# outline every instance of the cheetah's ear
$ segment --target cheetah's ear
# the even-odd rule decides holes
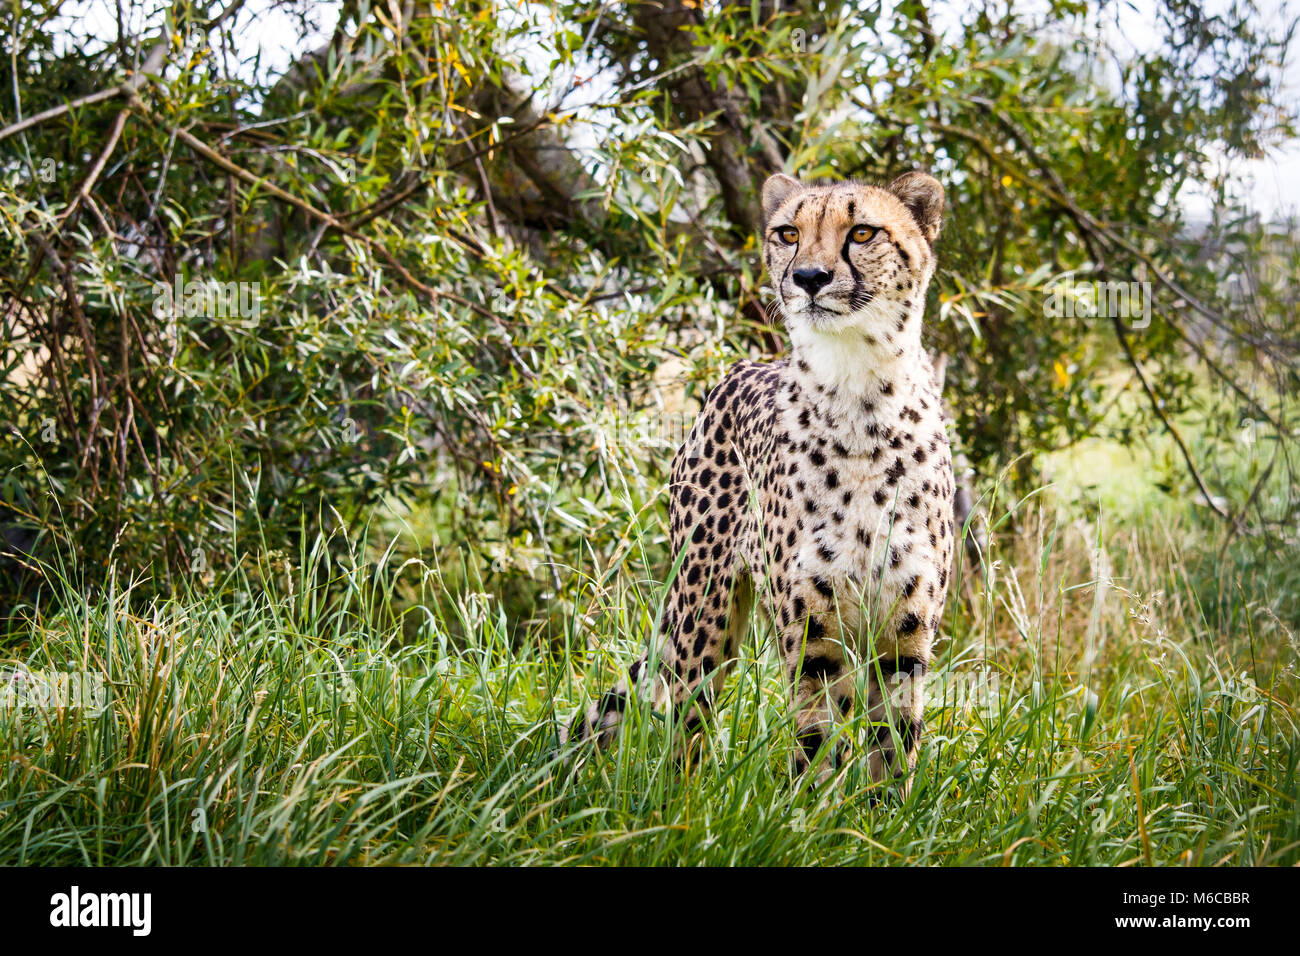
[[[928,242],[932,243],[937,239],[940,229],[945,196],[943,187],[935,178],[923,172],[914,171],[903,174],[889,185],[888,190],[903,202],[914,218]]]
[[[778,173],[771,176],[766,180],[762,189],[762,202],[763,226],[766,227],[774,214],[790,196],[804,188],[799,181],[787,175]]]

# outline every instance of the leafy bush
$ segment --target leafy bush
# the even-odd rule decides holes
[[[627,545],[628,516],[656,506],[669,450],[677,419],[737,355],[779,352],[782,335],[763,305],[756,251],[757,188],[770,171],[881,180],[921,163],[947,182],[951,209],[935,286],[931,344],[949,354],[959,429],[981,473],[1101,429],[1117,358],[1139,372],[1147,402],[1127,426],[1175,428],[1172,416],[1198,400],[1186,363],[1198,354],[1224,388],[1290,445],[1277,396],[1294,384],[1295,346],[1277,308],[1238,308],[1217,286],[1214,256],[1190,257],[1179,205],[1187,188],[1216,184],[1210,156],[1254,154],[1291,130],[1266,58],[1285,52],[1284,31],[1261,31],[1237,14],[1207,20],[1198,4],[1171,0],[1160,5],[1165,51],[1125,62],[1118,86],[1101,74],[1104,7],[1055,2],[1032,16],[1010,9],[951,15],[936,30],[924,5],[905,1],[889,12],[777,4],[632,3],[613,8],[557,2],[520,9],[479,1],[455,5],[305,4],[298,39],[319,15],[330,39],[277,73],[259,59],[269,37],[243,6],[180,2],[161,11],[129,4],[123,36],[102,39],[29,3],[0,14],[14,51],[3,67],[18,98],[0,133],[1,400],[10,426],[0,447],[7,598],[29,590],[20,568],[62,553],[95,578],[110,561],[169,590],[179,574],[211,582],[256,551],[294,548],[334,524],[353,528],[380,501],[439,511],[441,556],[520,594],[521,607],[572,608],[576,564],[609,565]],[[1140,335],[1117,324],[1045,321],[1042,301],[1060,276],[1151,281],[1157,322]],[[1265,517],[1282,521],[1296,506],[1291,498]],[[1260,232],[1239,222],[1232,243]]]

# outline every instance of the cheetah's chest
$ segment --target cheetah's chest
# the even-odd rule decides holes
[[[791,589],[832,593],[842,621],[854,627],[886,618],[898,600],[910,597],[915,590],[946,584],[946,562],[951,552],[951,461],[941,419],[936,415],[902,417],[892,426],[873,421],[862,427],[856,447],[845,446],[830,429],[816,427],[816,418],[794,403],[782,410],[781,418],[791,438],[784,445],[784,467],[778,466],[768,492],[779,505],[772,510],[779,518],[772,539],[784,545],[782,559]],[[814,426],[801,429],[801,421]]]

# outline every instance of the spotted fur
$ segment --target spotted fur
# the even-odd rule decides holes
[[[699,726],[720,689],[757,597],[772,618],[796,717],[796,768],[802,772],[821,754],[823,771],[848,755],[846,745],[826,746],[837,720],[863,705],[872,730],[864,745],[873,780],[907,776],[922,734],[922,690],[945,599],[954,542],[952,464],[939,390],[921,341],[921,320],[943,205],[943,188],[927,174],[908,173],[884,189],[859,184],[805,185],[787,176],[773,176],[763,188],[764,262],[792,340],[790,358],[769,364],[742,361],[712,390],[673,464],[670,489],[671,544],[682,564],[670,584],[661,625],[649,649],[621,682],[576,718],[568,736],[610,741],[620,723],[634,686],[662,709],[671,704],[688,730]]]

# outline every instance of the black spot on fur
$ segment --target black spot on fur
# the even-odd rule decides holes
[[[620,713],[625,710],[627,703],[627,698],[625,694],[619,691],[611,690],[603,695],[598,705],[598,712],[602,714],[615,713]]]
[[[841,662],[836,659],[822,655],[817,655],[803,659],[801,668],[803,676],[824,682],[835,678],[841,671]]]
[[[820,730],[815,728],[809,728],[799,733],[798,740],[801,749],[807,760],[811,763],[824,741],[824,737]]]
[[[906,725],[899,728],[903,751],[908,754],[919,741],[924,731],[924,722],[920,716],[915,716]]]
[[[873,666],[878,666],[882,675],[887,679],[896,673],[901,672],[911,675],[924,676],[928,671],[928,665],[920,658],[903,655],[896,657],[879,657]]]

